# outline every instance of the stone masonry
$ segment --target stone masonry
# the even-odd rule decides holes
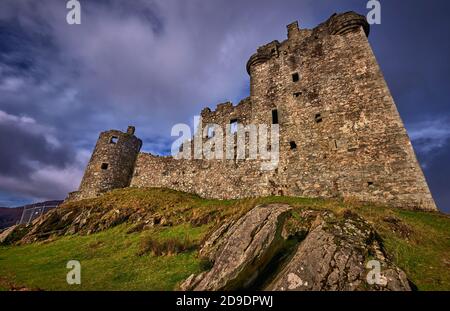
[[[325,22],[312,29],[300,29],[297,21],[287,26],[288,38],[282,42],[274,41],[259,48],[246,64],[250,78],[250,96],[235,106],[231,103],[219,104],[214,111],[206,107],[201,113],[203,126],[214,122],[225,129],[232,121],[242,125],[279,123],[280,129],[280,155],[278,169],[266,171],[260,169],[261,160],[238,159],[226,160],[182,160],[139,152],[142,142],[134,136],[134,127],[126,133],[111,131],[101,134],[78,192],[70,194],[69,200],[93,197],[112,189],[128,187],[164,187],[197,194],[207,198],[229,199],[273,195],[352,199],[363,202],[371,202],[409,209],[433,210],[437,209],[399,114],[367,38],[370,29],[365,17],[352,12],[333,15]]]
[[[101,133],[100,135],[89,163],[86,169],[78,191],[70,193],[67,200],[76,200],[95,197],[107,191],[119,188],[124,188],[130,185],[131,180],[136,160],[143,142],[134,135],[135,128],[130,126],[126,133],[116,130],[112,130]]]

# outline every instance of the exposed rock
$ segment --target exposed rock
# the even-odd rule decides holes
[[[21,239],[20,243],[30,243],[36,241],[46,240],[52,237],[73,234],[90,234],[102,231],[118,225],[127,221],[133,213],[133,210],[122,209],[88,208],[69,208],[65,207],[50,211],[45,215],[35,220],[28,233]]]
[[[205,243],[209,249],[216,249],[217,254],[208,256],[214,259],[214,264],[211,270],[198,276],[192,276],[185,281],[180,287],[186,290],[231,290],[249,286],[256,278],[259,272],[264,269],[274,255],[282,244],[281,232],[285,217],[291,209],[290,206],[282,204],[273,204],[265,206],[258,206],[254,208],[242,217],[229,226],[227,230],[222,227],[212,235],[210,240]],[[219,243],[217,239],[224,240]]]
[[[0,232],[0,244],[5,242],[5,241],[12,232],[16,229],[17,225],[14,225]]]
[[[300,245],[292,258],[277,276],[275,280],[267,289],[272,290],[296,290],[300,291],[311,290],[342,290],[346,291],[361,290],[411,290],[405,273],[396,267],[386,259],[376,235],[370,225],[362,219],[356,216],[350,218],[338,219],[333,215],[328,213],[318,217],[306,238]],[[369,285],[366,279],[369,271],[365,266],[370,256],[380,263],[381,271],[379,284]]]
[[[200,256],[208,259],[211,261],[215,261],[215,257],[219,254],[218,249],[224,244],[225,240],[223,237],[229,228],[233,223],[232,221],[228,221],[221,225],[218,229],[214,231],[204,243],[199,253]]]
[[[412,290],[404,272],[390,262],[382,246],[381,240],[370,224],[350,211],[339,217],[330,212],[309,210],[300,210],[294,217],[289,206],[274,204],[266,206],[257,206],[237,221],[223,224],[203,243],[200,255],[214,262],[212,269],[197,275],[192,275],[179,286],[183,290],[224,290],[247,289],[282,290],[302,291],[311,290],[342,290],[346,291],[363,290],[384,290],[407,291]],[[380,273],[376,273],[374,264],[379,264]],[[297,244],[290,248],[285,246],[293,242]]]
[[[30,227],[26,225],[15,225],[13,226],[8,228],[0,233],[0,244],[8,245],[13,243],[23,238],[27,234],[30,229]]]
[[[197,275],[193,274],[188,277],[185,281],[183,281],[179,287],[180,290],[183,291],[189,291],[195,289],[199,283],[204,277],[206,273],[207,272],[204,272]]]
[[[412,290],[404,272],[393,264],[383,248],[381,240],[370,224],[353,212],[347,211],[341,216],[328,211],[294,208],[285,204],[272,204],[255,207],[240,218],[225,221],[213,231],[202,244],[199,255],[211,262],[211,269],[196,275],[192,275],[179,286],[183,290],[231,290],[242,289],[275,290]],[[157,214],[151,210],[139,209],[87,207],[89,208],[62,208],[56,209],[37,219],[29,226],[21,225],[10,228],[0,233],[0,244],[28,243],[36,241],[50,240],[57,236],[72,234],[88,234],[107,229],[127,221],[134,225],[128,232],[144,231],[146,227],[171,225],[170,216]],[[377,284],[369,282],[376,276],[372,260],[376,260],[381,265]],[[397,230],[402,224],[397,218],[385,218],[384,222],[394,225]]]
[[[128,234],[134,233],[137,232],[143,231],[145,227],[146,226],[144,222],[138,222],[129,228],[126,232]]]

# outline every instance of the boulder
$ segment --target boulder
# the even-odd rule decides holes
[[[405,273],[390,262],[386,257],[376,233],[365,220],[355,215],[338,220],[332,213],[326,213],[318,216],[305,240],[301,242],[292,258],[278,274],[275,279],[265,290],[296,291],[340,291],[373,290],[409,291],[411,289]],[[375,266],[370,264],[367,268],[367,263],[373,264],[373,260],[375,265],[379,265],[380,269],[378,274],[370,273]]]
[[[0,244],[4,243],[11,234],[12,233],[13,233],[17,226],[18,225],[14,225],[8,228],[7,228],[0,232]]]
[[[411,287],[405,273],[391,262],[384,249],[380,238],[370,224],[356,214],[348,211],[339,216],[331,212],[308,209],[294,209],[282,203],[256,207],[239,219],[225,223],[216,229],[203,244],[199,253],[201,257],[209,259],[213,264],[210,270],[197,275],[192,275],[180,285],[180,290],[230,290],[247,289],[289,291],[345,291],[376,290],[409,291]]]
[[[201,253],[206,254],[214,263],[212,269],[197,276],[191,275],[186,281],[181,284],[180,288],[186,290],[231,290],[247,288],[255,281],[259,274],[267,265],[283,244],[281,233],[285,217],[292,208],[286,204],[271,204],[255,207],[242,217],[233,223],[225,225],[212,234],[209,240],[205,242],[205,248]]]
[[[6,229],[0,233],[0,244],[6,245],[10,245],[15,243],[21,239],[27,234],[30,229],[30,227],[22,224],[23,225],[15,225],[10,227]]]

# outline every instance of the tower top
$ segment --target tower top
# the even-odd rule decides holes
[[[265,62],[269,60],[273,57],[279,57],[279,48],[284,45],[288,45],[293,42],[299,44],[305,42],[322,38],[329,36],[340,35],[344,35],[350,32],[355,32],[362,28],[367,37],[370,31],[370,26],[366,19],[366,17],[352,11],[331,15],[325,22],[312,29],[300,29],[297,20],[287,25],[287,35],[288,39],[280,43],[279,41],[275,40],[258,48],[256,53],[251,56],[247,63],[246,69],[249,74],[251,67]]]
[[[128,126],[127,130],[127,134],[132,135],[134,135],[135,131],[135,126],[130,126],[132,125]]]
[[[294,35],[294,34],[299,32],[299,28],[298,21],[295,21],[291,23],[287,26],[288,35],[287,33],[288,38],[292,38]]]

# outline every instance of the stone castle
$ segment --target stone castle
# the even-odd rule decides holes
[[[322,198],[340,198],[410,209],[437,210],[428,186],[390,92],[368,41],[370,27],[364,16],[351,12],[333,15],[325,22],[312,29],[301,29],[296,21],[287,26],[287,39],[282,42],[274,41],[258,48],[246,64],[250,78],[250,96],[235,106],[231,103],[220,104],[213,110],[206,108],[201,111],[202,124],[214,123],[229,129],[229,123],[250,124],[279,124],[279,164],[275,170],[261,170],[259,160],[235,159],[207,160],[176,159],[139,152],[143,142],[134,135],[135,127],[129,127],[126,133],[114,130],[101,133],[81,183],[79,191],[69,194],[68,201],[94,197],[113,189],[129,187],[164,187],[197,194],[206,198],[228,199],[277,195]]]

